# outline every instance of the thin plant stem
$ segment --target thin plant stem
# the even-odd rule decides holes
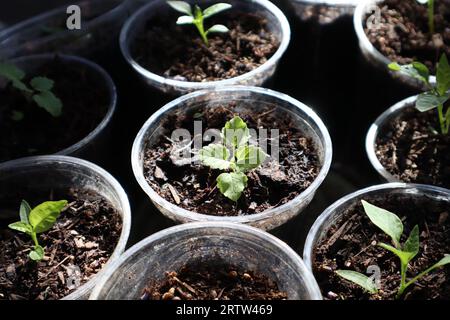
[[[443,111],[444,107],[443,104],[440,104],[437,108],[438,112],[439,120],[442,134],[448,134],[449,127],[447,121],[448,120]]]
[[[434,15],[434,0],[428,0],[428,16],[429,32],[432,34],[436,33],[435,32]]]
[[[397,294],[397,299],[399,299],[402,295],[407,286],[406,285],[406,273],[407,265],[405,265],[402,261],[401,264],[401,281],[399,290]]]

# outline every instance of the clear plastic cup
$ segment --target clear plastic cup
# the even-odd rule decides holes
[[[106,89],[109,93],[109,104],[106,112],[102,120],[95,129],[90,132],[86,137],[74,144],[66,147],[66,148],[57,152],[55,154],[73,156],[87,159],[91,161],[96,161],[106,151],[110,126],[114,112],[115,112],[117,103],[117,91],[114,82],[105,70],[95,63],[80,57],[64,55],[57,55],[64,62],[77,65],[86,69],[95,74],[99,81]],[[54,54],[42,54],[15,58],[10,61],[28,74],[30,74],[40,66],[53,60],[55,56]],[[94,91],[96,88],[92,88]]]
[[[393,72],[387,67],[392,61],[385,56],[375,48],[365,33],[364,28],[366,21],[366,15],[369,13],[375,13],[375,8],[377,8],[377,4],[385,0],[361,0],[355,10],[353,22],[359,45],[361,51],[366,60],[374,66],[391,74],[391,76],[410,86],[420,89],[424,88],[423,83],[415,79],[398,72]],[[435,83],[436,79],[435,75],[430,75],[429,79],[430,83]]]
[[[102,196],[110,202],[122,217],[122,230],[117,244],[111,256],[103,269],[89,280],[63,299],[70,300],[78,300],[87,299],[92,289],[99,279],[105,272],[107,266],[113,263],[123,253],[129,236],[131,223],[131,211],[127,195],[119,183],[106,171],[94,164],[80,159],[64,156],[40,156],[19,159],[0,164],[0,199],[6,199],[22,194],[37,192],[44,190],[59,190],[66,191],[71,188],[78,188],[92,191]]]
[[[289,0],[289,1],[295,12],[295,15],[302,21],[306,21],[312,19],[317,20],[319,24],[324,25],[332,23],[341,16],[345,15],[349,15],[351,16],[354,12],[356,6],[361,0]],[[321,16],[319,9],[324,8],[331,13],[329,17]]]
[[[388,171],[384,167],[381,163],[376,154],[376,142],[382,128],[386,127],[392,120],[396,118],[409,107],[412,105],[414,105],[417,100],[418,96],[412,96],[401,101],[391,107],[381,114],[370,127],[368,132],[366,136],[365,146],[367,155],[371,164],[381,177],[388,182],[401,182],[401,180],[395,177]]]
[[[244,11],[252,12],[256,11],[264,16],[268,21],[268,26],[278,39],[281,44],[278,49],[270,59],[262,65],[255,69],[242,75],[232,78],[218,81],[196,82],[182,81],[166,78],[146,69],[135,60],[130,51],[130,46],[138,34],[140,34],[146,23],[154,17],[160,17],[173,10],[167,4],[165,0],[154,0],[142,7],[131,16],[125,24],[120,35],[120,46],[124,57],[134,70],[148,85],[166,93],[177,95],[203,89],[219,88],[228,85],[247,85],[260,86],[270,78],[275,73],[278,62],[286,50],[290,40],[290,29],[288,21],[280,9],[267,0],[251,0],[247,1],[233,0],[227,0],[226,2],[232,4],[234,8]],[[201,3],[203,7],[216,2],[211,0],[208,0]],[[197,3],[193,0],[188,0],[189,3]]]
[[[183,223],[197,221],[223,221],[247,224],[267,230],[272,229],[285,223],[306,208],[313,198],[316,191],[325,178],[330,168],[332,157],[332,143],[328,132],[324,124],[311,108],[296,100],[284,94],[264,88],[236,86],[218,89],[199,91],[177,98],[160,109],[149,118],[139,132],[133,144],[131,159],[134,174],[140,186],[147,194],[155,206],[165,215],[176,222]],[[148,184],[144,175],[143,165],[145,149],[158,141],[163,131],[162,123],[171,115],[203,106],[210,106],[240,101],[254,102],[251,107],[247,104],[243,106],[244,110],[251,110],[257,114],[264,107],[273,107],[280,116],[289,115],[296,121],[297,126],[306,137],[312,140],[316,148],[321,166],[319,174],[310,186],[291,201],[278,207],[260,213],[228,217],[222,217],[202,214],[186,210],[164,199]]]
[[[66,21],[69,16],[66,12],[68,5],[52,10],[19,23],[13,26],[0,31],[0,56],[6,59],[21,56],[55,52],[85,56],[90,56],[94,53],[116,44],[121,27],[130,13],[129,6],[130,0],[86,0],[73,3],[81,8],[82,21],[80,30],[67,30]]]
[[[317,283],[311,273],[305,266],[301,258],[285,243],[271,235],[258,229],[239,224],[219,222],[202,222],[186,224],[169,228],[159,232],[143,240],[128,250],[120,259],[113,263],[103,275],[90,296],[91,300],[135,300],[140,298],[143,290],[150,281],[156,281],[164,279],[166,271],[177,271],[187,263],[198,261],[214,261],[219,257],[222,261],[246,270],[259,271],[277,283],[280,290],[287,293],[290,300],[318,300],[322,299]]]
[[[420,198],[429,200],[431,199],[436,201],[450,203],[450,190],[433,186],[416,184],[394,183],[389,183],[368,187],[357,191],[346,196],[337,201],[325,210],[317,219],[310,230],[307,237],[304,248],[303,257],[306,265],[311,271],[314,261],[314,250],[319,243],[325,238],[330,228],[342,217],[353,208],[359,204],[362,199],[370,202],[379,199],[383,199],[394,194],[399,195],[404,195],[405,198],[421,200]]]

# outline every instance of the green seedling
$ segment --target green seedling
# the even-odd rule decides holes
[[[435,33],[434,14],[434,0],[417,0],[419,3],[424,4],[428,4],[428,23],[429,31],[432,35],[433,34]]]
[[[218,3],[211,6],[204,10],[203,10],[197,5],[194,6],[192,11],[191,5],[189,3],[182,1],[167,1],[167,4],[177,11],[186,14],[179,17],[176,23],[179,25],[191,24],[195,25],[203,41],[207,45],[209,45],[208,38],[209,33],[225,33],[229,31],[229,30],[226,26],[219,24],[214,25],[205,31],[204,20],[225,10],[231,9],[232,5],[225,3]]]
[[[410,262],[415,258],[419,251],[420,246],[419,233],[419,227],[416,225],[412,230],[408,238],[402,245],[400,241],[404,228],[401,219],[393,213],[362,200],[362,204],[366,214],[374,225],[375,225],[391,238],[393,246],[385,243],[378,243],[378,246],[395,254],[400,259],[400,265],[401,281],[397,293],[397,298],[400,298],[408,287],[430,272],[445,265],[450,264],[450,255],[446,255],[439,261],[414,277],[408,281],[406,278]],[[358,285],[371,294],[377,293],[378,289],[372,279],[360,273],[348,270],[337,270],[336,273],[341,277]]]
[[[20,221],[10,224],[9,227],[14,230],[25,233],[31,237],[34,243],[34,249],[29,253],[29,257],[33,260],[38,261],[42,260],[44,256],[44,249],[39,243],[37,237],[38,234],[45,232],[52,228],[61,212],[68,203],[66,200],[56,201],[50,201],[42,203],[33,209],[30,206],[25,200],[22,200],[19,213]]]
[[[249,144],[250,136],[250,132],[245,122],[240,117],[236,116],[227,122],[221,132],[222,140],[222,144],[210,144],[199,151],[199,159],[205,165],[213,169],[232,171],[220,174],[217,178],[217,187],[224,196],[236,202],[240,197],[247,185],[248,179],[244,172],[257,168],[265,161],[266,153],[259,147]]]
[[[389,68],[394,71],[396,71],[416,79],[425,84],[428,91],[420,94],[416,103],[416,108],[421,112],[425,112],[436,108],[438,112],[441,134],[448,134],[450,127],[450,107],[444,112],[444,104],[450,99],[450,68],[448,60],[444,52],[441,57],[437,66],[436,81],[436,86],[430,85],[429,78],[430,73],[428,68],[423,64],[419,62],[414,62],[411,64],[405,65],[401,65],[394,63],[389,64]]]
[[[44,109],[54,117],[59,117],[61,114],[63,105],[61,101],[52,91],[54,85],[54,81],[45,77],[35,77],[30,80],[29,86],[23,82],[23,81],[26,76],[25,72],[14,65],[9,63],[0,62],[0,78],[4,78],[12,84],[12,86],[22,92],[26,99],[34,101],[38,106]],[[24,117],[23,113],[15,110],[12,116],[14,121],[19,121]]]

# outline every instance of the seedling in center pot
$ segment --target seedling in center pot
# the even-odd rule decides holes
[[[399,288],[397,292],[397,298],[401,297],[406,289],[428,273],[447,264],[450,264],[450,255],[446,255],[439,261],[407,282],[406,275],[409,267],[409,263],[415,258],[419,251],[420,246],[419,235],[419,228],[416,224],[406,241],[401,245],[400,241],[404,228],[401,219],[393,213],[373,205],[363,200],[362,203],[366,214],[373,223],[392,239],[393,246],[385,243],[378,243],[379,246],[395,254],[400,260],[400,266],[401,280]],[[349,270],[337,270],[336,273],[341,277],[356,284],[372,294],[376,294],[378,289],[372,279],[360,273]]]
[[[22,200],[19,213],[20,217],[20,221],[10,224],[9,227],[14,230],[25,233],[31,237],[34,243],[34,249],[29,253],[29,257],[33,260],[38,261],[42,260],[44,256],[44,249],[39,243],[36,235],[45,232],[52,228],[61,212],[66,206],[68,202],[66,200],[56,201],[50,201],[42,203],[33,209],[30,206],[25,200]]]
[[[419,3],[424,4],[428,4],[428,23],[429,31],[432,35],[433,34],[435,33],[434,14],[434,0],[417,0]]]
[[[61,116],[63,105],[61,101],[52,91],[54,85],[54,81],[48,78],[39,76],[31,79],[28,86],[23,81],[26,76],[25,72],[14,65],[9,63],[4,63],[0,62],[0,78],[4,78],[11,83],[13,87],[17,89],[24,95],[27,100],[32,100],[40,107],[44,109],[54,117],[58,117]],[[13,111],[12,119],[19,122],[24,116],[21,112]]]
[[[443,134],[448,134],[450,127],[450,107],[445,112],[444,106],[450,97],[450,68],[448,60],[444,52],[441,57],[437,67],[436,82],[436,86],[430,85],[429,78],[430,73],[427,67],[423,64],[419,62],[414,62],[408,65],[401,65],[394,63],[389,64],[389,68],[416,79],[424,83],[429,90],[419,95],[416,104],[416,108],[421,112],[425,112],[437,108],[441,132]]]
[[[266,157],[266,153],[259,147],[249,144],[250,137],[250,133],[246,123],[240,117],[236,116],[227,122],[221,132],[222,138],[222,144],[210,144],[199,151],[199,159],[205,165],[213,169],[232,171],[220,174],[217,178],[217,186],[222,194],[226,197],[236,202],[240,197],[247,185],[248,178],[245,174],[246,171],[254,169],[260,166],[264,161]]]
[[[202,10],[197,4],[192,11],[191,6],[189,3],[182,1],[167,1],[168,5],[169,5],[174,9],[179,12],[186,14],[178,18],[177,23],[179,25],[191,24],[195,25],[200,34],[201,37],[205,44],[209,46],[208,37],[209,33],[225,33],[229,31],[229,30],[226,26],[219,24],[214,25],[205,31],[204,20],[222,11],[230,9],[232,5],[225,3],[218,3],[211,6],[204,10]]]

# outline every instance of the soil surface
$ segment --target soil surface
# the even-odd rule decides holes
[[[313,182],[321,168],[315,145],[299,131],[290,116],[284,113],[277,113],[274,108],[269,109],[262,106],[259,114],[246,114],[235,109],[246,110],[245,101],[226,105],[210,106],[206,109],[195,109],[181,115],[170,116],[164,124],[165,134],[155,145],[146,149],[144,157],[144,174],[151,187],[165,199],[185,209],[199,213],[221,216],[234,216],[258,213],[285,204],[301,193]],[[248,185],[238,201],[234,202],[222,195],[216,186],[216,179],[222,172],[202,165],[199,161],[184,163],[176,159],[174,150],[179,150],[189,141],[172,143],[168,138],[174,129],[185,128],[191,132],[191,137],[194,137],[194,120],[202,121],[203,132],[211,128],[220,130],[235,115],[239,115],[247,124],[250,129],[259,128],[268,129],[268,136],[270,140],[270,129],[279,129],[279,162],[271,158],[258,168],[247,172]],[[270,143],[267,143],[267,154],[271,154]],[[258,141],[259,145],[263,146],[266,141]],[[197,150],[191,149],[193,157]]]
[[[369,39],[372,43],[381,53],[392,61],[398,62],[400,64],[406,64],[416,61],[424,62],[435,74],[435,65],[439,60],[440,55],[445,52],[450,58],[450,0],[435,0],[435,33],[430,35],[428,24],[428,12],[427,5],[423,5],[414,0],[387,0],[377,5],[381,10],[380,22],[374,25],[378,27],[369,28],[365,24],[365,31]]]
[[[440,134],[437,112],[435,109],[425,113],[418,112],[413,106],[410,106],[406,111],[382,128],[376,143],[376,154],[378,158],[387,171],[397,178],[405,182],[411,182],[427,184],[450,188],[450,134],[444,135]]]
[[[226,263],[210,265],[203,263],[197,263],[186,265],[177,272],[173,271],[166,273],[166,279],[159,283],[151,284],[143,290],[142,300],[285,300],[288,298],[287,293],[279,291],[277,284],[266,276],[258,272],[250,271],[243,271],[234,266],[225,264]]]
[[[257,14],[243,13],[222,13],[205,21],[205,29],[215,24],[224,24],[230,31],[226,33],[213,33],[209,35],[209,46],[204,44],[195,26],[191,25],[179,26],[175,24],[177,17],[176,12],[168,17],[150,20],[145,30],[141,32],[132,45],[132,54],[136,61],[146,69],[165,77],[177,80],[195,82],[214,81],[232,78],[249,72],[263,64],[275,53],[279,46],[279,41],[275,35],[269,31],[266,20]]]
[[[0,143],[0,162],[27,156],[56,153],[76,143],[84,138],[101,123],[106,113],[110,101],[109,92],[105,84],[99,83],[98,76],[89,70],[77,65],[66,63],[56,56],[52,62],[42,65],[32,74],[28,74],[24,82],[28,84],[30,79],[36,76],[44,76],[56,81],[53,91],[63,102],[62,116],[55,118],[32,101],[27,99],[23,94],[9,84],[4,88],[0,88]],[[24,118],[18,122],[12,119],[14,111],[23,113]]]
[[[298,3],[292,3],[296,10],[296,14],[300,16],[303,21],[309,20],[316,21],[320,24],[329,24],[333,22],[339,18],[344,15],[351,15],[354,8],[350,5],[347,7],[339,7],[324,5],[316,5],[318,4],[310,5]]]
[[[0,300],[53,300],[65,297],[100,271],[102,267],[108,260],[114,250],[120,235],[122,226],[121,217],[107,200],[90,191],[71,190],[67,192],[56,193],[46,198],[33,198],[29,205],[33,207],[44,201],[65,199],[69,201],[69,205],[61,214],[53,228],[46,232],[38,235],[39,244],[44,247],[45,255],[44,259],[38,262],[31,260],[28,256],[33,243],[28,235],[9,229],[8,224],[19,220],[18,208],[22,199],[0,204],[1,212],[17,212],[17,216],[0,219],[0,245],[2,249],[0,253]]]
[[[361,203],[357,203],[344,213],[343,217],[336,222],[329,230],[327,234],[314,251],[314,273],[325,298],[334,300],[347,299],[361,300],[366,299],[378,300],[383,299],[395,299],[396,293],[400,283],[400,267],[398,257],[388,251],[377,246],[377,242],[391,243],[390,238],[370,222],[363,210]],[[448,235],[450,228],[450,204],[434,201],[426,197],[416,198],[401,196],[397,194],[391,194],[381,199],[364,199],[374,204],[395,213],[402,218],[404,226],[404,234],[401,240],[403,244],[415,225],[419,225],[420,235],[420,252],[412,261],[407,275],[408,279],[418,274],[450,253],[450,239]],[[403,299],[450,299],[450,266],[434,270],[406,290]],[[339,277],[334,272],[339,269],[352,270],[371,276],[367,271],[369,266],[379,266],[381,273],[380,289],[377,294],[371,295],[355,285]]]

